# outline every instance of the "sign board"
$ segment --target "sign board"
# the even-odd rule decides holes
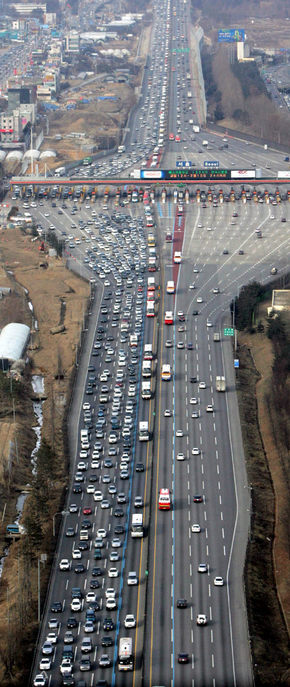
[[[256,171],[254,170],[231,170],[231,178],[236,179],[240,178],[243,179],[247,179],[256,178]]]
[[[192,167],[192,162],[190,161],[185,161],[177,160],[176,163],[176,167],[186,167],[184,168]]]
[[[282,171],[278,171],[278,178],[281,178],[290,179],[290,170],[286,170]]]
[[[234,336],[234,328],[230,327],[225,327],[224,330],[224,335],[227,336]]]
[[[218,168],[219,166],[219,161],[204,161],[204,167],[209,168]]]
[[[239,368],[239,359],[234,359],[234,368]]]
[[[218,32],[218,42],[225,42],[229,43],[240,42],[244,42],[245,40],[245,29],[232,28],[230,29],[220,29]]]

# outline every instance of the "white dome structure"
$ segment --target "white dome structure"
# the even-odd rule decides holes
[[[39,151],[36,149],[30,149],[25,152],[23,158],[26,159],[30,159],[32,158],[36,160],[39,159],[40,155]]]
[[[0,162],[3,162],[6,156],[6,151],[2,150],[0,150]]]
[[[21,151],[17,150],[13,150],[9,152],[6,157],[6,161],[13,160],[22,160],[23,156],[23,154]]]
[[[39,159],[42,160],[48,158],[52,158],[56,157],[56,152],[51,150],[45,150],[40,153]]]
[[[6,368],[22,357],[30,336],[30,328],[26,325],[18,323],[10,323],[4,326],[0,334],[0,369],[4,367]]]

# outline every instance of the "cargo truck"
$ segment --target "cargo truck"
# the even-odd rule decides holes
[[[219,332],[215,332],[213,336],[213,341],[217,342],[220,341],[220,334]]]
[[[198,133],[200,132],[200,128],[199,125],[193,125],[193,131],[194,133]]]
[[[226,384],[225,377],[223,376],[216,376],[216,390],[220,392],[225,392],[226,390]]]

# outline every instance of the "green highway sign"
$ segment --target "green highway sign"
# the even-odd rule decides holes
[[[229,327],[225,327],[224,330],[224,336],[234,336],[234,328]]]

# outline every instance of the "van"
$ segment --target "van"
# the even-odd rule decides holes
[[[90,441],[89,440],[89,434],[88,429],[81,429],[80,437],[81,441],[81,443]]]
[[[72,662],[74,659],[74,655],[73,646],[71,645],[65,645],[63,649],[62,658],[69,658]]]
[[[89,533],[87,529],[81,529],[80,532],[80,541],[88,541],[89,539]]]

